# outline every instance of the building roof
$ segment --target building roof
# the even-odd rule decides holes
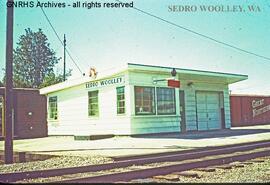
[[[14,87],[16,88],[12,88],[16,90],[29,91],[35,91],[40,89],[34,88],[20,88]],[[0,89],[5,89],[5,87],[0,87]]]
[[[265,95],[253,94],[230,94],[231,97],[249,97],[253,98],[251,97],[258,98],[269,98],[270,96],[269,95]]]
[[[87,82],[100,80],[114,76],[116,76],[126,71],[147,72],[147,73],[170,74],[173,67],[156,66],[150,65],[138,64],[132,63],[128,63],[126,64],[118,67],[114,69],[105,71],[98,73],[97,79],[93,79],[87,76],[82,77],[77,79],[69,80],[50,86],[40,89],[40,93],[42,94],[46,94],[75,86],[86,83]],[[175,68],[178,75],[182,75],[180,79],[185,80],[193,79],[196,80],[196,79],[201,80],[203,79],[207,81],[215,81],[219,80],[226,84],[230,84],[247,79],[248,77],[247,75],[218,72],[198,70],[178,68]]]
[[[27,92],[30,91],[34,92],[37,91],[38,93],[39,89],[31,88],[13,88],[14,93],[15,92],[22,91],[26,92],[27,90]],[[1,95],[5,94],[5,87],[0,87],[0,93]]]

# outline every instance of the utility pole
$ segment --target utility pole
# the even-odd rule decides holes
[[[13,20],[14,10],[12,5],[11,7],[7,7],[7,21],[6,38],[6,74],[5,95],[5,117],[4,115],[5,123],[5,164],[8,164],[13,163],[13,111],[13,59]],[[7,0],[8,5],[9,4],[13,4],[13,0]]]
[[[67,80],[66,79],[66,38],[64,33],[64,68],[63,81]]]

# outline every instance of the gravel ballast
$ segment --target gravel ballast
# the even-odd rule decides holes
[[[230,169],[226,169],[218,168],[214,166],[210,167],[216,170],[211,172],[207,171],[204,171],[200,169],[187,171],[187,173],[194,173],[198,174],[197,177],[188,177],[180,175],[178,180],[174,178],[174,180],[170,181],[163,179],[150,178],[146,179],[140,179],[141,184],[148,181],[159,183],[215,183],[222,183],[263,182],[270,182],[270,157],[265,157],[260,159],[256,162],[256,160],[252,160],[245,162],[235,162],[231,164],[232,168]],[[83,157],[79,156],[75,157],[67,156],[62,156],[49,159],[43,161],[39,161],[23,163],[16,163],[8,165],[0,164],[0,169],[1,173],[16,172],[29,171],[47,169],[51,169],[68,167],[83,166],[93,164],[102,164],[107,163],[113,160],[99,156]],[[114,169],[106,171],[93,173],[94,172],[62,176],[47,178],[31,179],[20,181],[18,182],[27,183],[37,183],[52,182],[72,178],[80,178],[100,174],[107,174],[128,171],[133,168],[142,169],[142,167],[138,166],[132,166],[128,168],[124,168]],[[145,168],[150,167],[146,165]],[[131,183],[135,182],[134,179]]]
[[[21,163],[5,164],[0,164],[0,173],[22,172],[29,171],[53,169],[75,167],[91,165],[102,164],[110,162],[112,162],[112,159],[106,157],[98,156],[91,156],[87,157],[83,156],[58,156],[60,157],[55,157],[42,161],[37,161]]]
[[[197,173],[199,177],[200,178],[194,178],[190,177],[180,176],[178,181],[175,181],[157,180],[153,178],[152,180],[157,183],[174,183],[172,182],[181,183],[256,183],[254,182],[263,183],[270,182],[270,157],[266,157],[264,158],[260,158],[264,160],[264,162],[254,162],[251,164],[246,164],[243,166],[239,167],[233,165],[232,169],[227,169],[215,168],[216,170],[212,172],[205,172],[200,169],[201,170],[191,170],[188,172]],[[240,164],[236,162],[235,164]]]

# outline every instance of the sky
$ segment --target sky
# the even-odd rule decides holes
[[[233,94],[249,94],[270,95],[270,60],[251,55],[218,43],[162,21],[131,8],[77,8],[67,7],[65,8],[43,8],[55,29],[61,38],[66,34],[68,50],[75,61],[80,67],[83,72],[87,73],[90,67],[94,67],[99,71],[110,69],[126,63],[134,63],[213,71],[248,75],[248,79],[228,86]],[[133,5],[137,8],[188,29],[248,51],[270,58],[270,0],[153,0],[134,0]],[[40,27],[48,37],[48,41],[58,57],[63,57],[63,48],[39,7],[35,8],[15,8],[14,21],[14,49],[20,35],[24,34],[27,27],[36,32]],[[233,8],[240,6],[245,8],[246,12],[219,12],[183,11],[171,12],[168,7],[173,5],[180,7],[196,6],[199,10],[199,6],[220,6]],[[6,0],[0,0],[0,68],[5,68],[6,5]],[[67,68],[73,69],[71,78],[78,78],[82,76],[80,72],[67,55]],[[248,11],[248,5],[258,6],[261,11]],[[117,2],[113,0],[97,1],[82,0],[79,2]],[[54,1],[49,2],[64,2],[68,4],[80,0],[70,0]],[[63,59],[57,66],[60,71],[63,66]],[[2,80],[3,74],[1,70],[0,76]],[[131,2],[130,0],[122,1]]]

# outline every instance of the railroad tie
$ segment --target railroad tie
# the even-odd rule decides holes
[[[249,162],[245,161],[246,162],[242,162],[239,164],[250,165],[248,164],[253,164],[253,162]]]
[[[217,170],[215,168],[211,168],[207,167],[208,168],[198,168],[193,170],[197,171],[208,172],[213,172]]]
[[[162,179],[170,181],[179,181],[179,175],[173,174],[169,174],[167,175],[163,175],[153,176],[153,179]]]
[[[265,160],[261,159],[253,159],[249,161],[259,163],[265,162]]]
[[[201,178],[201,177],[198,173],[190,171],[185,171],[181,172],[176,172],[172,174],[174,174],[186,177],[197,178]]]
[[[121,183],[119,184],[124,183],[129,183],[124,181],[123,181],[119,181],[115,183],[117,184]]]
[[[149,178],[145,178],[147,179],[135,179],[130,181],[130,183],[155,183],[155,181]],[[121,184],[121,181],[120,182]],[[125,181],[125,183],[126,183],[126,182]]]
[[[238,163],[236,164],[234,164],[233,167],[237,168],[241,168],[245,166],[244,164]]]
[[[215,166],[215,168],[222,169],[232,169],[232,165],[224,165],[220,166]]]

